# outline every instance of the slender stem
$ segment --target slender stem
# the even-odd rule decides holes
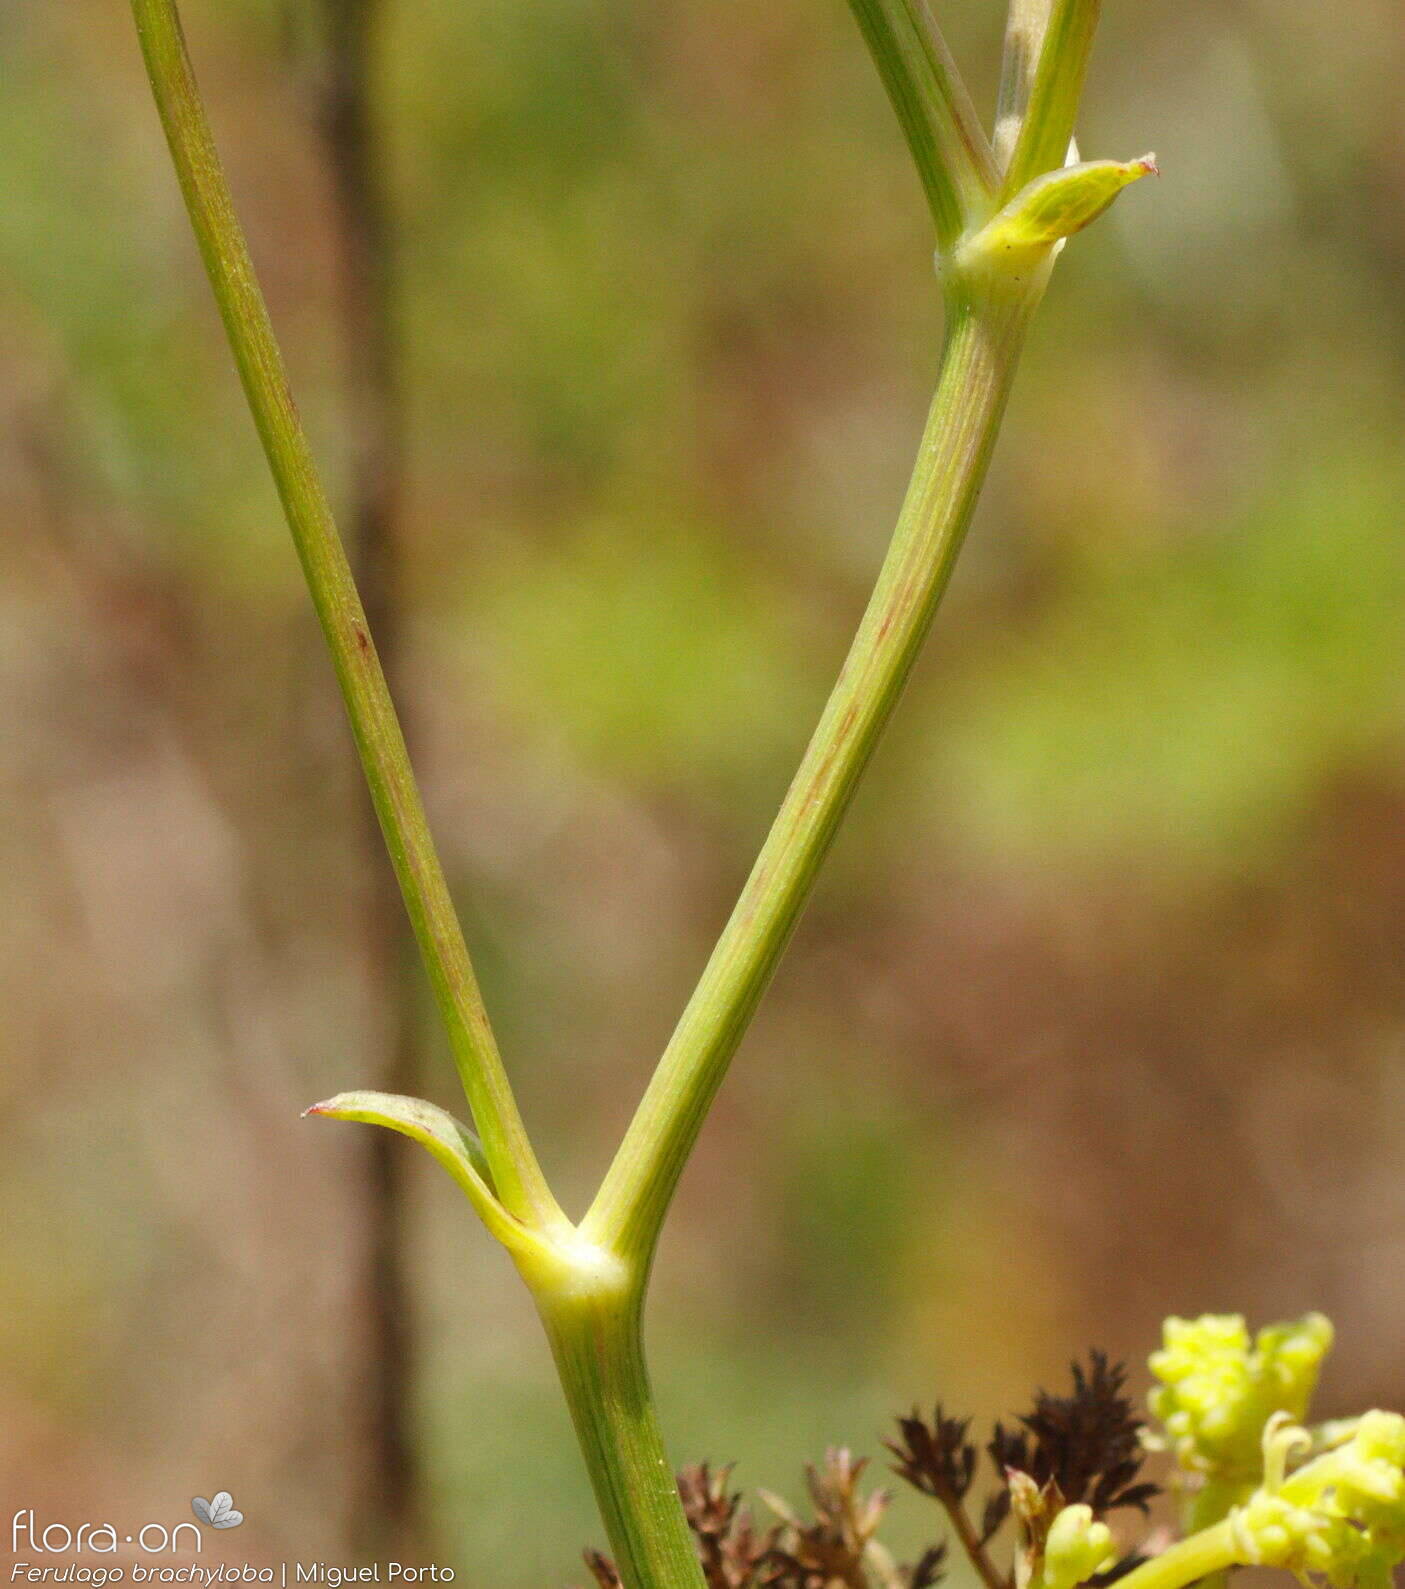
[[[1176,1543],[1157,1556],[1135,1568],[1119,1581],[1120,1589],[1181,1589],[1238,1563],[1229,1521],[1224,1521]]]
[[[842,672],[756,864],[650,1084],[582,1229],[592,1240],[648,1262],[681,1171],[718,1087],[796,924],[844,812],[904,686],[957,557],[987,466],[1036,294],[1014,300],[955,298],[949,309],[949,326],[939,383],[895,536]]]
[[[927,0],[850,0],[852,10],[876,63],[906,137],[931,209],[941,250],[946,254],[973,221],[984,219],[1000,179],[991,147]]]
[[[1028,90],[1026,108],[1001,189],[1002,205],[1034,178],[1064,165],[1073,133],[1102,0],[1053,0],[1040,44],[1037,68]]]
[[[622,1584],[628,1589],[703,1589],[704,1579],[659,1429],[642,1349],[641,1322],[643,1287],[637,1277],[623,1292],[587,1287],[577,1294],[538,1295],[538,1303]]]
[[[499,1195],[514,1215],[545,1225],[565,1223],[535,1160],[501,1061],[431,834],[402,734],[348,562],[290,393],[281,356],[198,92],[174,0],[131,0],[151,84],[190,218],[336,671],[368,786]]]
[[[963,1551],[974,1568],[985,1589],[1010,1589],[1010,1580],[996,1568],[982,1542],[961,1499],[953,1493],[943,1492],[935,1497],[946,1513]]]
[[[1007,169],[1024,118],[1053,0],[1010,0],[1005,37],[993,149],[1001,171]]]

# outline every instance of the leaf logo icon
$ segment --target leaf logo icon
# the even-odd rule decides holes
[[[239,1526],[244,1520],[244,1513],[234,1508],[231,1494],[227,1491],[219,1491],[210,1500],[197,1496],[191,1500],[192,1510],[199,1520],[216,1529],[225,1529]]]

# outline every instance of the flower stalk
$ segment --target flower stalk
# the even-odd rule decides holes
[[[925,0],[850,0],[911,147],[933,217],[948,322],[939,379],[897,529],[849,654],[772,830],[591,1207],[578,1227],[558,1207],[529,1140],[493,1036],[359,594],[290,393],[283,363],[191,69],[174,0],[131,0],[147,70],[191,222],[324,634],[377,815],[468,1100],[473,1130],[427,1103],[380,1093],[343,1094],[307,1112],[386,1126],[420,1142],[448,1169],[492,1235],[506,1248],[536,1300],[626,1589],[702,1589],[703,1579],[654,1413],[641,1340],[644,1297],[665,1214],[710,1105],[800,916],[831,843],[910,674],[971,522],[1027,330],[1063,242],[1151,164],[1103,162],[1061,171],[1083,82],[1098,0],[1014,0],[1010,37],[1038,55],[1008,70],[1001,111],[1011,153],[1003,173]]]

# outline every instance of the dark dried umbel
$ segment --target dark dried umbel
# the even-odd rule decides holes
[[[1009,1491],[1004,1486],[992,1495],[984,1507],[980,1532],[974,1530],[964,1504],[974,1478],[977,1459],[976,1447],[967,1437],[971,1420],[949,1417],[939,1402],[929,1425],[916,1410],[908,1417],[899,1419],[900,1441],[885,1443],[896,1460],[895,1471],[922,1493],[936,1499],[945,1510],[961,1546],[987,1589],[1004,1589],[1005,1579],[994,1567],[984,1549],[1009,1510]]]
[[[936,1406],[932,1423],[927,1424],[916,1409],[910,1417],[899,1419],[900,1442],[886,1442],[887,1448],[897,1459],[895,1471],[921,1492],[948,1504],[964,1500],[973,1480],[977,1457],[976,1447],[966,1439],[971,1420],[948,1417],[940,1404]]]
[[[1032,1412],[1020,1417],[1021,1430],[1007,1430],[998,1422],[987,1450],[1002,1479],[1011,1469],[1028,1475],[1042,1492],[1049,1491],[1055,1507],[1084,1502],[1100,1517],[1117,1508],[1132,1507],[1144,1512],[1160,1487],[1137,1479],[1145,1455],[1141,1440],[1142,1422],[1124,1391],[1126,1372],[1123,1364],[1110,1364],[1106,1354],[1093,1349],[1087,1373],[1077,1362],[1072,1363],[1073,1394],[1062,1397],[1038,1390]]]

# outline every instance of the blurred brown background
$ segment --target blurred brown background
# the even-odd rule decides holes
[[[740,1460],[739,1478],[793,1494],[799,1464],[839,1438],[871,1452],[890,1413],[938,1395],[992,1417],[1093,1342],[1142,1364],[1166,1312],[1242,1309],[1255,1321],[1320,1306],[1340,1327],[1322,1408],[1405,1403],[1405,567],[1401,549],[1405,55],[1397,6],[1288,0],[1117,0],[1096,53],[1081,143],[1094,156],[1157,151],[1163,170],[1067,251],[1035,334],[977,527],[929,652],[688,1174],[659,1266],[651,1325],[657,1387],[675,1455]],[[537,1328],[516,1279],[434,1168],[297,1113],[332,1090],[382,1081],[408,1015],[420,1090],[453,1108],[456,1086],[414,982],[406,1011],[386,930],[384,880],[326,662],[178,203],[123,4],[8,0],[0,9],[0,752],[5,1241],[0,1246],[0,1500],[55,1520],[180,1520],[190,1495],[229,1487],[249,1520],[227,1546],[240,1559],[356,1559],[390,1537],[480,1589],[559,1589],[599,1530]],[[336,202],[336,34],[314,0],[187,0],[189,35],[306,415],[354,529],[378,482],[373,441],[404,433],[378,587],[393,618],[391,663],[488,1001],[545,1160],[576,1209],[600,1172],[748,866],[835,670],[896,511],[934,373],[941,323],[918,184],[841,0],[741,6],[687,0],[381,0],[360,87],[387,193],[395,283],[375,297],[375,219]],[[1000,48],[996,0],[949,0],[942,17],[987,102]],[[388,309],[401,414],[377,406],[379,310]],[[403,1271],[376,1256],[388,1228],[403,1234]],[[384,1419],[403,1388],[407,1455]]]

